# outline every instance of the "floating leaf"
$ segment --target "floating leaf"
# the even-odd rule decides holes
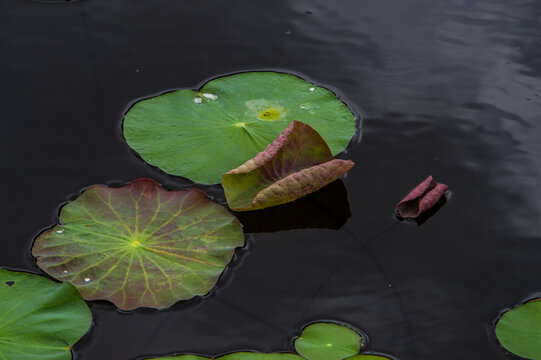
[[[177,301],[208,293],[232,257],[235,248],[244,244],[243,231],[238,221],[222,206],[212,202],[204,192],[194,189],[167,192],[151,179],[137,179],[119,189],[96,184],[86,190],[75,200],[63,207],[60,216],[60,224],[44,232],[36,239],[32,251],[42,269],[55,278],[73,283],[87,300],[109,300],[123,310],[129,310],[139,307],[166,308]]]
[[[216,358],[216,360],[305,360],[299,356],[294,354],[278,353],[271,354],[250,352],[238,352],[236,353],[230,354]]]
[[[397,211],[401,218],[411,218],[413,219],[418,217],[423,213],[435,206],[440,200],[448,189],[448,186],[444,184],[439,184],[430,176],[422,182],[416,187],[403,199],[397,204]]]
[[[78,291],[69,283],[56,283],[44,277],[26,273],[0,269],[0,359],[19,360],[66,360],[71,359],[71,348],[90,328],[92,321],[91,313]]]
[[[363,340],[361,336],[355,331],[345,326],[333,323],[315,323],[304,328],[300,337],[294,343],[296,352],[308,360],[341,360],[350,357],[359,353]]]
[[[212,184],[220,182],[222,174],[252,158],[276,138],[293,118],[312,125],[327,142],[333,154],[337,154],[346,148],[356,129],[354,116],[344,103],[330,91],[292,75],[274,72],[246,72],[217,78],[205,84],[199,91],[187,90],[175,91],[137,102],[126,114],[123,124],[123,133],[128,144],[148,163],[170,174],[186,177],[197,183]]]
[[[504,348],[515,354],[527,359],[541,360],[541,302],[538,298],[536,301],[531,301],[504,313],[496,325],[496,334],[498,339]]]
[[[180,355],[178,356],[167,357],[161,358],[163,357],[157,358],[152,358],[152,360],[213,360],[210,358],[200,356],[192,355]]]
[[[353,161],[334,159],[326,143],[313,128],[298,121],[293,121],[265,150],[252,159],[223,175],[222,183],[229,206],[234,210],[241,211],[260,209],[290,202],[320,189],[345,173],[354,165]]]

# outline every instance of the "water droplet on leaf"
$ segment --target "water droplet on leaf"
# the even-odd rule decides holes
[[[199,104],[203,103],[202,102],[202,98],[198,97],[194,98],[194,103]]]
[[[213,93],[203,93],[202,96],[209,100],[214,101],[218,100],[218,95],[217,95]]]
[[[87,276],[84,280],[85,282],[89,282],[91,279],[88,277]]]

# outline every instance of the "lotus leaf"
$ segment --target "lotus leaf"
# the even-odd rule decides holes
[[[294,120],[265,150],[252,159],[223,175],[222,183],[229,206],[236,211],[241,211],[261,209],[290,202],[316,191],[335,180],[349,170],[355,164],[349,160],[334,159],[328,146],[318,133],[308,125]]]
[[[299,356],[294,354],[280,353],[275,353],[269,354],[265,353],[243,352],[238,352],[216,358],[216,360],[305,360]]]
[[[343,325],[332,323],[327,323],[322,322],[312,324],[304,328],[300,337],[296,339],[294,345],[298,354],[309,360],[341,360],[350,357],[359,353],[363,340],[361,336],[355,331]]]
[[[161,358],[152,358],[152,360],[213,360],[210,358],[200,356],[192,355],[178,355],[180,356],[176,356]]]
[[[26,273],[0,269],[0,360],[67,360],[72,358],[71,348],[90,328],[92,321],[91,313],[78,291],[70,283],[56,283],[44,277]]]
[[[205,84],[199,91],[181,90],[170,92],[135,103],[126,114],[123,123],[123,134],[128,144],[148,163],[170,174],[186,177],[197,183],[212,184],[220,182],[222,174],[252,158],[276,138],[293,118],[312,125],[327,142],[334,155],[345,149],[355,133],[355,119],[348,107],[329,90],[310,83],[296,76],[275,72],[245,72],[214,79]]]
[[[496,325],[496,334],[498,339],[504,348],[517,355],[527,359],[541,360],[541,301],[537,300],[528,302],[514,309],[504,313]]]
[[[244,244],[244,237],[240,223],[222,206],[211,201],[205,193],[196,189],[167,191],[150,179],[139,179],[119,188],[113,188],[102,185],[91,186],[76,199],[63,207],[60,214],[60,224],[40,234],[34,244],[32,252],[41,268],[50,275],[60,280],[70,282],[77,287],[86,300],[110,300],[122,310],[130,310],[139,307],[166,308],[179,301],[208,293],[232,257],[235,248]]]

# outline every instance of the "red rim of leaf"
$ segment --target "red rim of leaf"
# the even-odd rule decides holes
[[[244,236],[240,223],[226,208],[213,202],[203,191],[196,189],[167,191],[151,179],[137,179],[122,187],[114,188],[102,185],[94,185],[83,191],[79,197],[62,208],[59,218],[60,224],[39,234],[31,250],[39,267],[54,278],[72,283],[86,300],[109,300],[122,310],[130,310],[139,307],[166,308],[178,301],[207,294],[215,284],[232,257],[235,248],[244,245]]]

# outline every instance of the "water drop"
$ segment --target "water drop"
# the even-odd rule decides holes
[[[57,228],[56,233],[60,234],[64,232],[62,229],[58,229]]]
[[[315,89],[315,87],[310,87],[309,89],[310,91],[314,91]]]
[[[85,282],[89,282],[91,279],[88,277],[87,276],[84,280]]]
[[[68,270],[63,270],[64,275],[65,274],[68,274]]]
[[[218,95],[213,93],[203,93],[202,96],[209,100],[214,101],[218,100]]]
[[[300,105],[301,110],[302,109],[306,109],[308,107],[305,105]]]
[[[202,98],[198,97],[194,98],[194,103],[199,104],[203,103],[202,102]]]
[[[286,35],[290,36],[291,35],[291,31],[290,30],[286,30],[285,33]]]

